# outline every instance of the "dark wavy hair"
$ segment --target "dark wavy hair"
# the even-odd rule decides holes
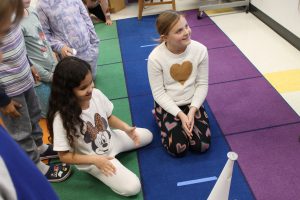
[[[75,57],[66,57],[58,63],[54,72],[53,77],[51,92],[49,100],[49,109],[47,115],[47,125],[49,130],[50,136],[49,141],[53,144],[53,125],[54,119],[57,113],[59,113],[62,119],[63,125],[67,133],[67,137],[71,146],[73,147],[74,137],[78,137],[77,131],[79,126],[81,134],[83,129],[83,121],[80,117],[82,110],[73,91],[73,89],[79,86],[81,82],[91,70],[90,65],[85,61]]]

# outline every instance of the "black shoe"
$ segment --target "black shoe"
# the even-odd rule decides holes
[[[49,182],[61,182],[68,178],[70,176],[71,172],[71,166],[67,164],[63,163],[59,163],[61,164],[55,164],[48,166],[50,167],[48,171],[45,175]]]
[[[47,149],[44,153],[40,154],[40,159],[43,160],[53,158],[58,158],[58,155],[56,151],[53,151],[53,145],[51,145],[49,144]]]

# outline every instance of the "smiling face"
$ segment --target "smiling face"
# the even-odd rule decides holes
[[[166,21],[162,23],[169,23],[169,25],[165,25],[165,27],[171,27],[171,29],[167,28],[164,28],[167,30],[162,31],[161,36],[161,40],[166,43],[167,48],[172,52],[176,54],[182,53],[190,43],[191,41],[191,30],[184,16],[171,12],[170,13],[166,13],[170,15],[170,16],[165,17],[163,20]],[[170,20],[166,17],[169,17],[172,20]],[[171,21],[173,20],[174,22]]]
[[[166,43],[167,47],[171,52],[176,53],[182,53],[190,43],[191,41],[191,30],[186,20],[183,16],[180,16],[180,18],[178,22],[177,22],[166,36],[164,36],[164,40]]]
[[[89,102],[92,97],[92,91],[94,87],[94,85],[91,72],[89,71],[85,77],[84,80],[81,81],[79,86],[74,88],[73,90],[74,94],[76,97],[82,109],[87,109],[89,106]]]

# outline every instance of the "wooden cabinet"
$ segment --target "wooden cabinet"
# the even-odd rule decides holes
[[[109,2],[110,12],[113,13],[117,12],[123,9],[124,7],[125,9],[125,0],[109,0]]]

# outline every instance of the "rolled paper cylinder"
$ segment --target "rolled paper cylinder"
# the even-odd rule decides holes
[[[72,51],[73,56],[76,56],[77,52],[76,49],[73,48]]]

